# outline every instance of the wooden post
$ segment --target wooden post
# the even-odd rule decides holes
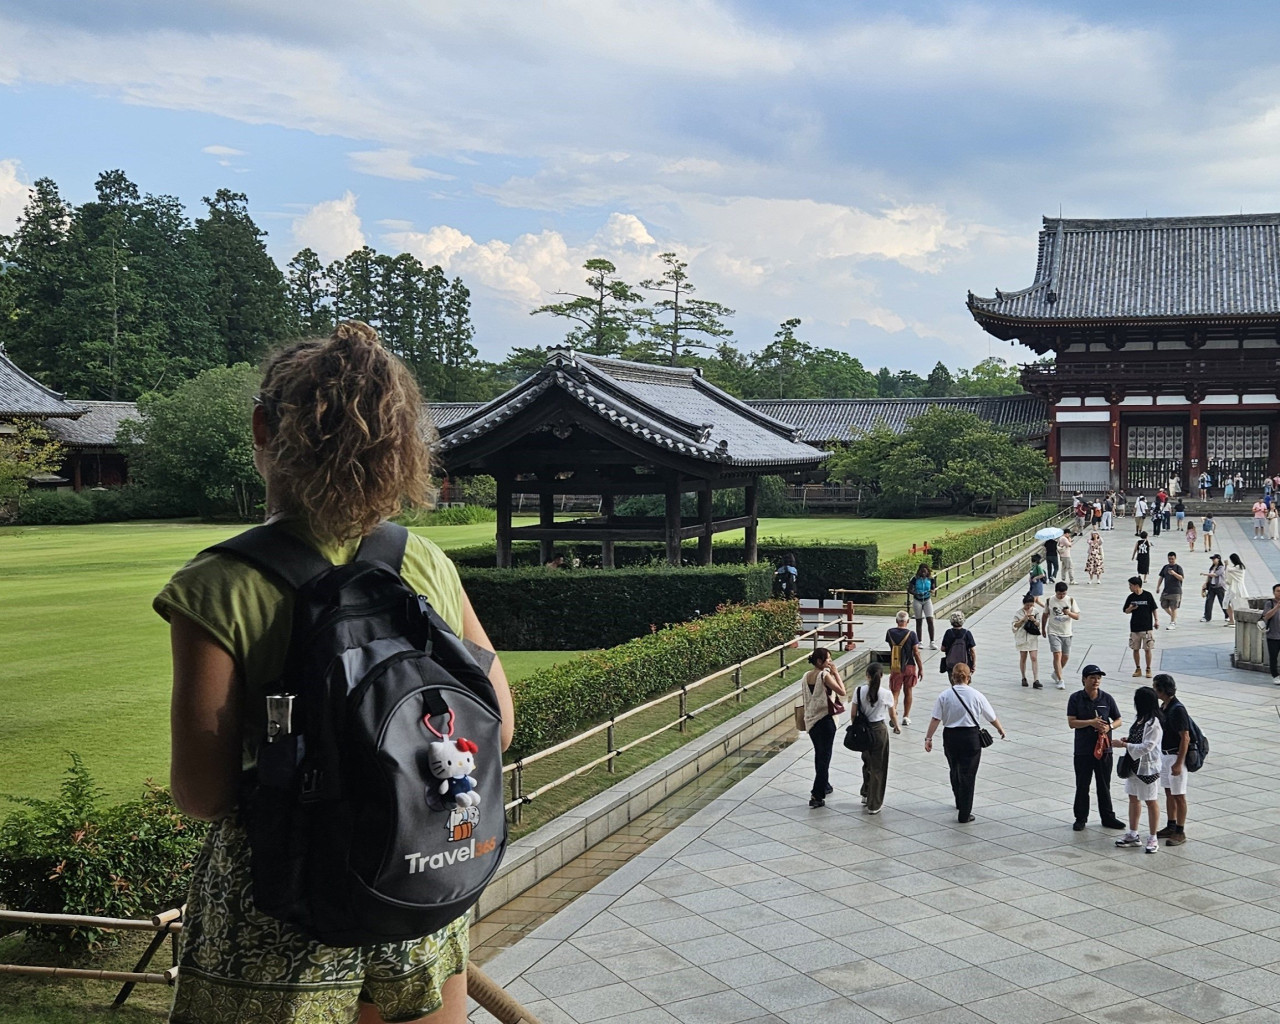
[[[747,564],[756,564],[758,560],[758,485],[753,483],[746,486],[744,490],[745,504],[745,516],[750,520],[745,528],[745,560]]]
[[[510,568],[512,563],[511,547],[513,474],[504,470],[495,474],[497,497],[496,554],[496,566],[500,568]]]
[[[1109,452],[1109,482],[1111,487],[1115,488],[1124,489],[1126,468],[1124,462],[1124,449],[1122,445],[1120,405],[1114,402],[1109,405],[1109,431],[1110,435]]]
[[[713,560],[712,547],[712,527],[713,523],[712,500],[712,492],[709,482],[705,488],[697,492],[698,510],[698,516],[702,530],[698,540],[698,564],[704,566],[711,565]]]
[[[601,547],[601,564],[603,568],[615,568],[615,549],[613,540],[603,540]],[[611,520],[614,512],[615,497],[613,492],[601,494],[601,514],[606,520],[607,525]]]
[[[681,547],[679,532],[681,524],[681,493],[678,473],[671,472],[667,477],[665,491],[665,509],[664,526],[666,546],[666,554],[669,564],[676,566],[680,565]]]
[[[551,528],[554,524],[554,495],[545,482],[539,492],[539,525],[544,528]],[[554,542],[552,538],[547,537],[540,539],[540,560],[544,565],[554,559]]]

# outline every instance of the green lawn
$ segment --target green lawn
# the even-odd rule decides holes
[[[68,761],[65,751],[78,750],[111,800],[136,795],[144,778],[167,778],[169,662],[167,625],[150,610],[150,600],[176,568],[201,549],[241,530],[241,526],[166,522],[78,526],[0,528],[0,794],[47,796],[54,792]],[[762,520],[760,536],[799,539],[875,539],[887,556],[969,521],[960,518],[901,521],[807,518]],[[428,528],[421,531],[447,549],[486,541],[492,538],[493,524]],[[511,652],[503,655],[512,678],[521,678],[538,667],[571,657],[573,652]]]

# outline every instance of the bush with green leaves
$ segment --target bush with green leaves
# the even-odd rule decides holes
[[[86,490],[81,492],[57,491],[30,491],[22,498],[18,506],[16,522],[22,525],[60,525],[185,517],[196,514],[196,505],[184,495],[163,492],[136,485],[127,485],[119,488]]]
[[[9,796],[24,809],[14,811],[0,825],[0,903],[15,911],[131,918],[146,916],[180,904],[187,893],[193,863],[209,826],[180,814],[167,791],[148,782],[141,798],[112,806],[101,806],[102,794],[78,754],[70,752],[71,765],[61,785],[59,796],[50,800]],[[28,928],[27,936],[53,939],[64,949],[83,951],[111,942],[115,934],[91,928],[69,930]]]
[[[408,527],[418,528],[440,526],[468,525],[481,523],[496,522],[496,513],[493,509],[476,505],[466,505],[428,510],[408,510],[396,517],[396,521]]]
[[[610,647],[674,622],[682,622],[727,603],[751,603],[770,596],[772,568],[763,564],[698,567],[645,566],[610,570],[525,568],[507,569],[479,569],[460,567],[461,580],[491,639],[500,650],[570,650]]]
[[[707,617],[661,629],[606,650],[595,652],[539,671],[512,685],[517,730],[509,757],[524,756],[544,748],[627,709],[795,638],[799,628],[795,602],[770,600],[747,606],[720,607]]]

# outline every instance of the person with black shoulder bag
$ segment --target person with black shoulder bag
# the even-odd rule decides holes
[[[889,720],[896,735],[901,733],[892,699],[882,692],[883,665],[873,662],[866,667],[867,684],[856,688],[852,708],[853,718],[846,731],[845,746],[861,753],[863,766],[862,801],[868,814],[880,814],[886,788],[889,757],[889,738],[885,720]]]
[[[992,744],[991,735],[980,726],[979,714],[995,727],[1004,740],[1008,736],[986,697],[970,685],[971,673],[968,665],[960,664],[951,670],[951,685],[938,696],[925,739],[925,752],[932,751],[932,738],[939,726],[943,727],[944,750],[950,769],[950,779],[960,824],[975,821],[972,810],[977,773],[983,748]]]

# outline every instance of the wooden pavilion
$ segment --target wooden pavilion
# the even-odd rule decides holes
[[[744,527],[748,562],[756,562],[758,477],[811,471],[829,454],[800,440],[800,431],[756,410],[708,383],[696,370],[655,366],[555,349],[541,369],[510,391],[441,427],[435,453],[450,476],[489,474],[497,480],[496,562],[499,567],[510,567],[513,539],[538,539],[544,561],[549,561],[559,540],[600,543],[604,567],[613,565],[616,541],[662,541],[670,564],[679,564],[683,539],[698,539],[698,564],[711,564],[713,534]],[[601,515],[565,522],[555,522],[555,497],[566,494],[600,494]],[[613,512],[617,496],[663,494],[663,517],[624,517]],[[712,492],[739,487],[745,491],[745,514],[721,519],[713,517]],[[512,526],[512,493],[530,492],[539,494],[539,524],[519,527]],[[697,516],[691,523],[681,518],[681,496],[691,492],[697,495]]]

